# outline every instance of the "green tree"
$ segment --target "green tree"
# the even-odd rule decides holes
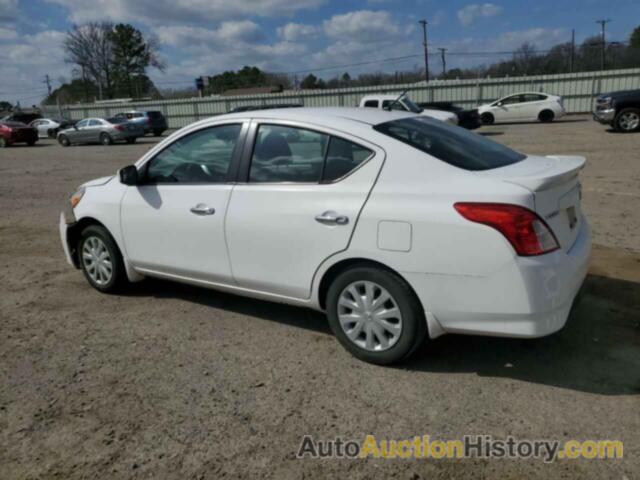
[[[318,84],[318,78],[314,75],[310,73],[302,80],[300,85],[301,89],[313,89],[320,88]]]
[[[630,46],[633,48],[640,48],[640,25],[633,30],[633,31],[630,37]]]
[[[10,103],[6,101],[0,101],[0,112],[10,111],[13,109],[13,105]]]
[[[112,45],[113,65],[112,69],[115,86],[116,96],[120,96],[125,92],[132,97],[138,97],[147,95],[150,84],[146,75],[147,68],[151,66],[163,71],[165,67],[158,53],[158,45],[155,38],[145,39],[141,31],[128,24],[118,24],[109,32],[108,37]]]

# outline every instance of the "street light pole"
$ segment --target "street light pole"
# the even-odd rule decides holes
[[[445,77],[446,73],[446,59],[445,55],[447,50],[447,48],[439,48],[440,52],[441,52],[442,68],[442,74],[443,78]]]
[[[425,80],[428,84],[429,80],[429,76],[428,53],[427,29],[428,22],[424,19],[417,22],[422,25],[423,31],[423,43],[424,49],[425,71]]]

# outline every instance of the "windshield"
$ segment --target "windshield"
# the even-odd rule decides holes
[[[378,124],[373,127],[377,131],[394,138],[449,164],[466,170],[477,171],[498,168],[516,163],[526,158],[526,156],[491,140],[462,128],[449,125],[441,121],[422,116],[406,118]]]
[[[406,107],[410,112],[416,113],[420,113],[424,110],[423,109],[419,107],[414,103],[407,97],[402,97],[401,101]]]

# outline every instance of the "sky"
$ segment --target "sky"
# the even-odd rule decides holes
[[[45,75],[49,75],[53,89],[73,77],[73,67],[66,63],[62,43],[66,33],[73,25],[93,21],[131,22],[146,35],[158,38],[161,56],[167,64],[166,72],[148,71],[159,88],[183,88],[193,85],[194,78],[252,65],[274,72],[290,72],[302,78],[310,71],[327,79],[347,71],[353,76],[365,72],[407,70],[422,67],[422,32],[418,20],[427,19],[431,52],[436,53],[438,47],[448,48],[447,68],[472,66],[497,60],[498,55],[479,55],[475,52],[510,52],[526,41],[541,50],[571,39],[571,30],[575,28],[577,41],[599,33],[598,18],[612,19],[607,25],[607,39],[613,41],[627,40],[633,28],[640,24],[640,0],[493,0],[486,2],[462,0],[99,0],[0,0],[0,99],[26,106],[39,103],[46,94]],[[440,56],[431,55],[430,69],[441,71]]]

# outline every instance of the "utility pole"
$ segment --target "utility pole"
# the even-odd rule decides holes
[[[442,74],[443,78],[445,77],[446,73],[446,59],[445,55],[447,50],[447,48],[439,48],[438,51],[439,49],[441,53],[442,67]]]
[[[50,79],[50,78],[48,74],[45,75],[45,80],[42,82],[45,83],[47,86],[48,92],[48,96],[51,96],[52,90]]]
[[[423,43],[424,49],[425,71],[425,79],[428,84],[429,80],[429,76],[428,53],[427,30],[428,22],[424,19],[417,22],[422,25],[423,31]]]
[[[604,70],[605,68],[605,55],[606,45],[605,28],[606,24],[610,22],[612,20],[608,19],[601,19],[596,21],[597,24],[598,22],[601,26],[601,69]]]
[[[570,59],[570,73],[573,73],[574,69],[575,53],[575,29],[572,29],[572,38],[571,42]]]

